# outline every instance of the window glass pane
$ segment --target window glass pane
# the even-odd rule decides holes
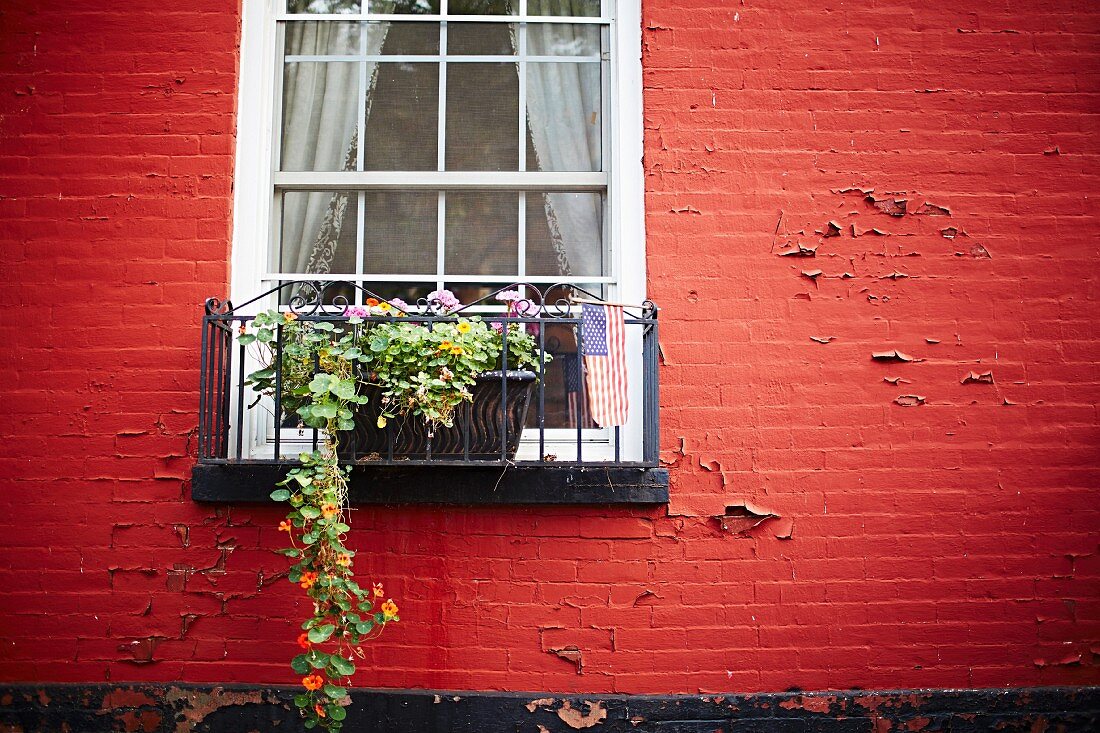
[[[601,26],[591,24],[530,23],[528,27],[528,36],[527,53],[532,56],[546,56],[575,57],[580,56],[599,57],[601,49]]]
[[[452,15],[513,15],[518,14],[519,0],[449,0],[448,7],[448,13]]]
[[[387,282],[383,281],[373,282],[362,282],[363,287],[374,293],[381,298],[388,300],[399,298],[412,306],[416,306],[418,299],[424,298],[436,288],[435,283],[429,282],[416,283],[398,282]]]
[[[361,24],[356,22],[334,21],[296,21],[285,23],[284,52],[286,56],[307,55],[350,55],[359,53]]]
[[[300,62],[284,64],[281,162],[280,169],[284,171],[338,171],[355,169],[356,147],[356,123],[359,88],[359,63]]]
[[[360,0],[287,0],[287,11],[291,13],[314,14],[335,14],[358,13],[360,9]]]
[[[563,16],[586,17],[599,17],[601,13],[601,0],[528,0],[528,14],[534,16]]]
[[[377,274],[435,274],[437,267],[438,193],[431,191],[365,191],[364,195],[364,255],[363,272]]]
[[[439,45],[439,24],[428,22],[394,22],[390,23],[371,23],[367,25],[387,28],[381,48],[381,53],[388,55],[433,55],[438,53]]]
[[[543,337],[547,352],[553,358],[545,364],[544,404],[545,428],[577,428],[577,420],[583,420],[582,427],[589,428],[596,427],[587,416],[587,407],[581,399],[581,372],[573,323],[559,324],[546,324]],[[528,413],[527,427],[538,429],[537,409]]]
[[[597,63],[554,63],[527,63],[527,112],[528,122],[527,169],[546,171],[600,171],[602,167],[602,110],[601,65]]]
[[[366,115],[364,157],[364,170],[437,170],[438,118],[438,81],[439,65],[431,63],[403,63],[380,63],[376,66],[373,92],[365,108]]]
[[[511,285],[512,281],[493,283],[460,283],[448,282],[444,286],[453,292],[462,304],[469,305],[499,290],[505,285]],[[478,304],[477,308],[493,308],[502,313],[507,309],[503,302],[497,301],[494,297],[486,301]]]
[[[279,272],[300,274],[355,273],[357,194],[353,191],[288,191],[282,195],[282,211],[278,268]]]
[[[469,170],[514,171],[518,169],[518,82],[517,63],[451,63],[447,68],[446,170]]]
[[[465,192],[452,191],[446,193],[445,268],[447,273],[453,275],[512,275],[518,272],[518,192],[491,192],[487,191]]]
[[[449,55],[515,55],[514,34],[516,30],[515,24],[479,23],[448,23],[447,38],[447,51]]]
[[[439,0],[368,0],[368,12],[380,14],[438,14],[440,10]]]
[[[609,275],[603,238],[605,208],[602,194],[595,192],[554,192],[542,193],[526,192],[526,231],[526,274],[536,276],[560,276],[565,277]]]

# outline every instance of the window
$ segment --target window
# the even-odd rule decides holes
[[[314,279],[353,281],[382,296],[415,300],[438,288],[449,288],[466,303],[509,283],[574,284],[610,300],[641,302],[644,296],[644,242],[641,196],[640,0],[244,0],[232,291],[237,303],[287,280]],[[558,356],[546,378],[554,398],[546,407],[551,428],[589,427],[570,390],[579,359],[571,334],[564,328],[548,337]],[[261,451],[272,428],[252,425],[252,445]],[[625,427],[624,445],[641,445],[640,424]],[[592,426],[585,436],[596,448],[609,437]],[[358,302],[361,292],[350,288],[345,296]],[[632,384],[642,383],[636,364]]]

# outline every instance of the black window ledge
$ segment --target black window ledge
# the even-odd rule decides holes
[[[497,466],[435,466],[422,464],[405,466],[386,465],[353,467],[350,482],[349,501],[353,504],[548,505],[649,505],[667,503],[669,492],[668,469],[629,465]],[[260,503],[271,501],[269,495],[293,465],[269,463],[241,464],[198,464],[192,470],[192,499],[202,502]]]

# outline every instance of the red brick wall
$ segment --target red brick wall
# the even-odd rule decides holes
[[[673,499],[667,510],[359,508],[352,543],[366,551],[369,580],[383,580],[401,605],[403,621],[372,647],[361,685],[533,690],[650,692],[1070,684],[1098,681],[1097,412],[1096,255],[1100,13],[1089,2],[851,3],[806,10],[788,2],[652,2],[644,4],[647,245],[651,295],[663,306],[663,449],[672,470]],[[86,2],[5,3],[0,13],[0,192],[5,420],[0,428],[0,679],[55,681],[288,682],[301,594],[280,578],[276,507],[200,507],[187,499],[196,418],[199,303],[227,291],[239,11],[231,0],[170,3],[133,0],[122,5]],[[747,502],[768,521],[712,518]],[[584,671],[552,649],[579,648]],[[909,363],[872,360],[874,351],[911,356]]]

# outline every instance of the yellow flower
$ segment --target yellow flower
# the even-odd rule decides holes
[[[451,341],[445,339],[439,346],[439,350],[446,350],[452,348],[453,345]]]
[[[455,346],[449,351],[453,355],[461,355],[463,352],[462,348],[459,346]]]
[[[390,598],[384,603],[382,604],[381,609],[386,620],[396,617],[398,613],[398,607]]]
[[[468,333],[471,329],[471,325],[467,321],[463,321],[458,323],[457,328],[458,332],[463,334]]]
[[[321,507],[322,513],[325,519],[329,519],[335,516],[339,513],[339,507],[335,504],[331,502],[327,502]]]
[[[388,311],[392,309],[391,303],[385,301],[381,301],[378,306],[380,310],[384,311]]]
[[[386,427],[387,423],[387,418],[381,415],[377,418],[376,425],[378,429],[382,429]]]

